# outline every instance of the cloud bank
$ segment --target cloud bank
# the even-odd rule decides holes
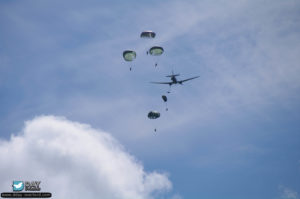
[[[281,195],[281,199],[298,199],[299,197],[298,198],[298,193],[295,191],[287,187],[281,185],[280,184],[279,189],[282,193]]]
[[[154,172],[149,173],[145,171],[141,163],[139,162],[122,147],[113,137],[106,133],[92,128],[88,125],[69,121],[67,119],[53,116],[41,116],[27,122],[22,132],[16,136],[12,135],[11,139],[8,141],[1,140],[0,145],[0,170],[1,176],[0,189],[4,191],[11,191],[11,184],[12,180],[42,180],[41,186],[42,190],[52,192],[54,198],[88,198],[99,198],[118,199],[122,198],[141,199],[149,199],[171,189],[172,185],[166,174],[162,173]]]

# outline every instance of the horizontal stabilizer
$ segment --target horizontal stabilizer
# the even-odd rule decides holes
[[[180,74],[174,74],[170,75],[165,76],[167,77],[173,77],[180,76]]]

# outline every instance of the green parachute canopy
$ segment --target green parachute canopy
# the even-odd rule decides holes
[[[148,114],[148,118],[151,119],[156,119],[160,117],[160,113],[157,111],[150,111]]]
[[[141,33],[140,37],[143,38],[155,38],[156,34],[155,32],[151,31],[145,31]]]
[[[131,50],[125,50],[123,53],[123,57],[125,61],[133,61],[136,57],[136,52]]]
[[[162,47],[158,46],[155,46],[151,48],[150,49],[149,51],[150,55],[155,56],[161,56],[159,55],[163,54],[164,50]]]

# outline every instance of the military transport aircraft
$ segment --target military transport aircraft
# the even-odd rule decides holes
[[[149,83],[158,84],[166,84],[170,86],[174,84],[181,84],[186,81],[188,81],[199,77],[201,76],[197,76],[190,78],[182,80],[177,80],[176,77],[177,76],[181,75],[179,74],[174,74],[172,70],[172,74],[171,75],[167,75],[166,77],[170,77],[172,81],[170,82],[151,82]]]

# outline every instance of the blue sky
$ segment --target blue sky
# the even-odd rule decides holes
[[[0,1],[0,135],[2,140],[10,141],[12,134],[21,136],[25,121],[30,121],[39,116],[48,115],[63,117],[70,121],[88,124],[93,128],[107,132],[122,144],[125,150],[137,159],[147,171],[166,172],[173,187],[165,197],[181,198],[240,199],[284,198],[293,199],[300,199],[300,64],[300,2],[295,0],[281,1],[268,0],[264,1],[248,0],[233,2],[219,0],[213,1],[84,1]],[[172,87],[172,93],[168,95],[168,112],[164,112],[165,106],[160,97],[168,91],[168,86],[152,85],[149,81],[166,81],[165,76],[173,70],[181,74],[180,79],[200,74],[200,78],[179,86]],[[146,50],[153,45],[164,46],[165,52],[158,60],[159,66],[154,68],[154,58],[146,55]],[[133,63],[133,71],[129,71],[128,63],[123,62],[122,51],[130,48],[137,52],[137,58]],[[153,40],[139,39],[142,30],[154,30],[158,36]],[[151,121],[146,117],[149,110],[161,111],[162,115],[159,120]],[[157,133],[152,132],[155,125],[158,129]]]

